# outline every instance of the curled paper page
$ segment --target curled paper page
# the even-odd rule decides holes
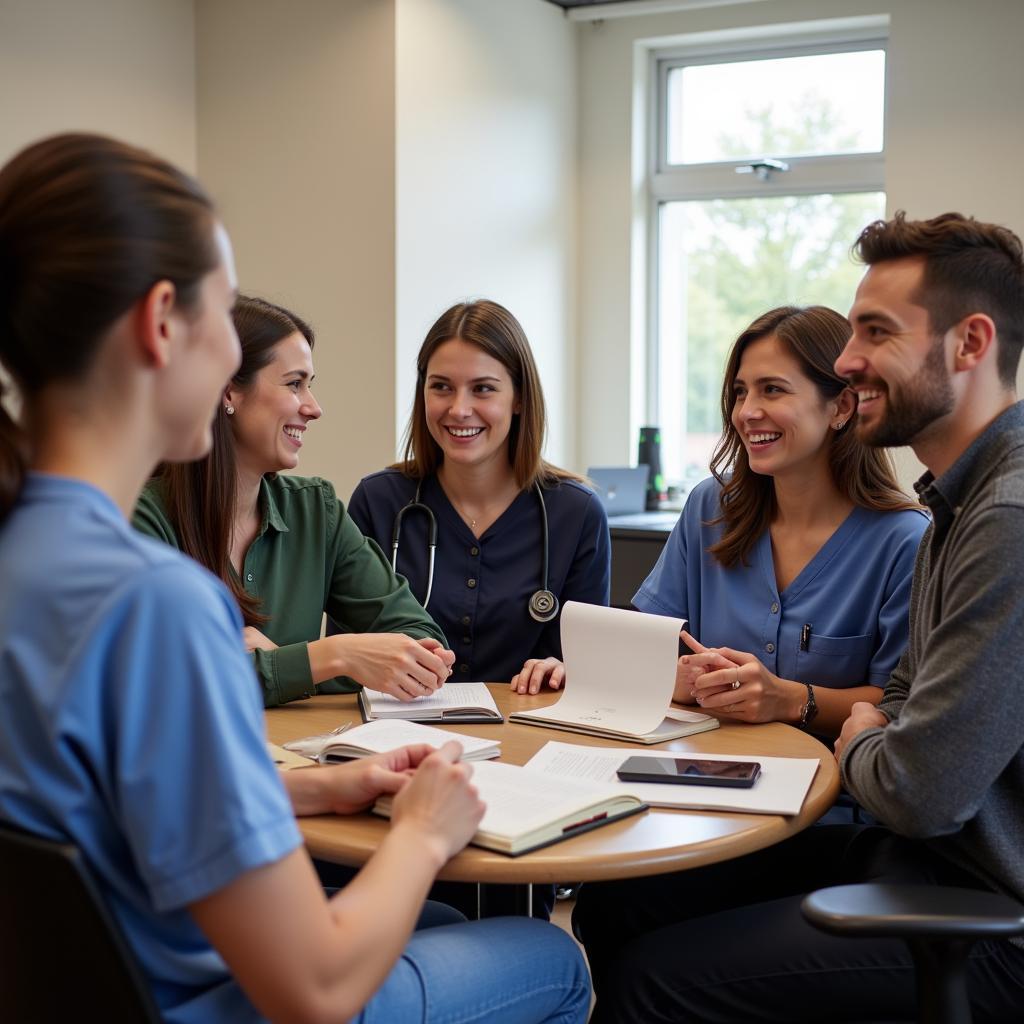
[[[538,718],[639,735],[651,733],[662,725],[670,706],[674,687],[680,632],[686,620],[567,601],[561,614],[561,637],[566,676],[563,694],[557,704],[532,712],[517,713],[516,719]]]

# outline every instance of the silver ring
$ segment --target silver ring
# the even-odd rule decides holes
[[[737,679],[730,684],[732,690],[736,690],[740,688],[740,681]]]
[[[740,686],[739,671],[738,667],[734,667],[735,678],[731,685],[733,690],[737,690]]]

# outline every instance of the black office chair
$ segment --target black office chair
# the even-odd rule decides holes
[[[104,1020],[123,1022],[160,1022],[160,1017],[146,981],[87,868],[77,846],[52,841],[0,823],[0,1016],[8,1022],[72,1021],[98,1015]]]
[[[979,890],[925,885],[860,884],[828,888],[812,893],[802,901],[801,908],[806,919],[821,930],[843,937],[872,937],[901,938],[908,944],[915,964],[918,1019],[923,1024],[970,1024],[971,1018],[966,986],[966,961],[975,939],[998,939],[1024,934],[1024,906],[999,894]]]

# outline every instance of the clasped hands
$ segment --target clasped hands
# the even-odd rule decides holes
[[[330,675],[347,675],[370,689],[387,693],[404,702],[430,694],[443,685],[451,673],[456,655],[434,638],[415,638],[399,633],[343,633],[313,642],[309,647],[329,646],[333,654]],[[277,645],[254,626],[244,628],[243,638],[247,651],[276,649]],[[314,677],[314,681],[323,681],[323,677]]]
[[[319,768],[309,773],[304,769],[284,774],[286,783],[304,783],[288,787],[297,814],[351,814],[367,809],[382,795],[394,795],[391,816],[393,825],[413,830],[437,846],[445,860],[464,846],[476,831],[485,809],[476,789],[471,783],[472,766],[460,761],[462,746],[451,740],[437,750],[426,744],[411,745],[344,764]],[[306,783],[317,782],[319,795],[314,794]]]
[[[695,653],[679,657],[673,699],[682,703],[694,703],[729,720],[751,722],[791,721],[806,697],[806,688],[774,675],[752,654],[725,647],[707,649],[684,629],[679,636]]]

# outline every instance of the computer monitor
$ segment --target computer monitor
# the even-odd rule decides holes
[[[649,472],[647,464],[634,467],[591,467],[587,473],[609,517],[638,514],[645,511],[646,503],[646,490]]]

